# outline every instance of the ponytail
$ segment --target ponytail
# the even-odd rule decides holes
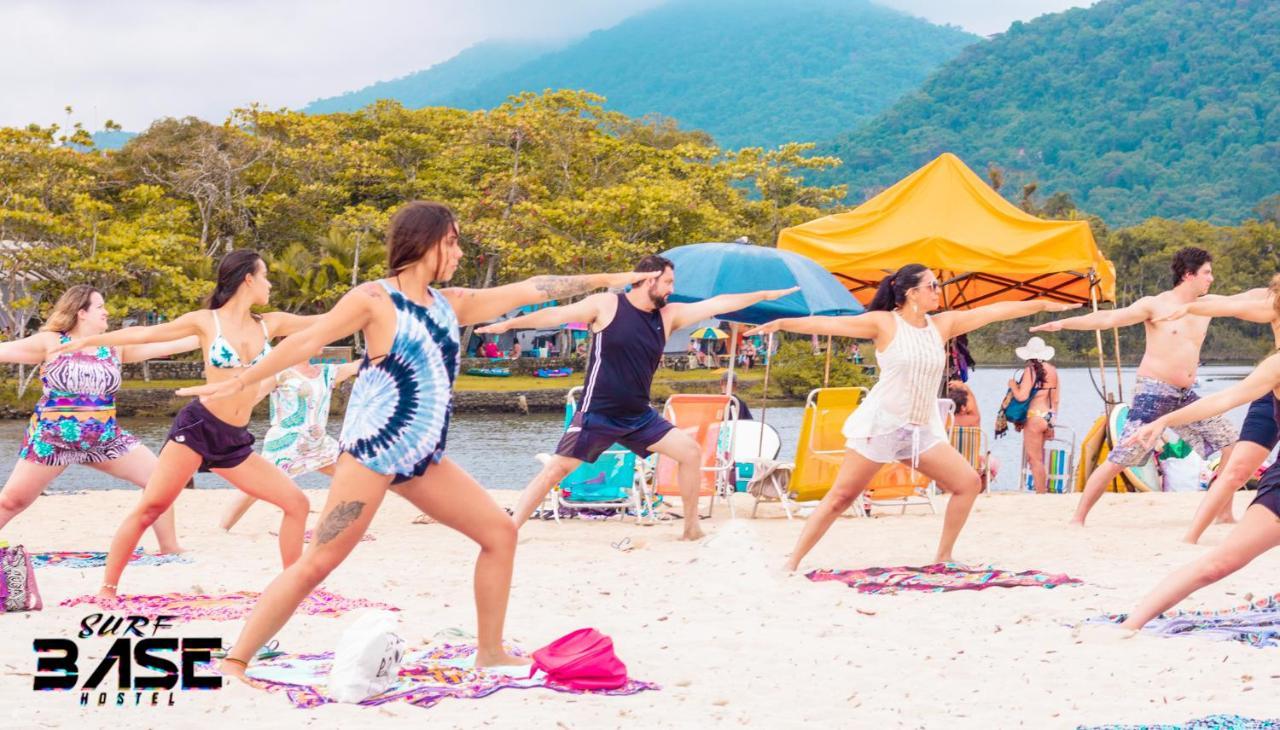
[[[905,265],[892,274],[882,279],[872,300],[867,307],[868,311],[892,311],[905,302],[908,291],[918,285],[922,276],[928,269],[923,264],[914,263]]]
[[[246,276],[257,273],[258,264],[263,260],[258,252],[247,249],[239,249],[226,254],[219,263],[215,288],[206,301],[206,308],[218,310],[238,291]]]

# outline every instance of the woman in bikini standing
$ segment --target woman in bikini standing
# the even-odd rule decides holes
[[[235,398],[327,344],[362,331],[369,350],[352,388],[340,441],[342,451],[315,538],[301,558],[268,585],[222,665],[224,675],[243,677],[249,656],[284,626],[303,599],[344,561],[361,538],[388,491],[395,492],[441,524],[462,532],[481,546],[475,570],[475,597],[478,620],[476,666],[527,664],[529,659],[509,655],[501,645],[517,539],[514,523],[474,478],[443,454],[452,407],[452,389],[460,361],[459,327],[488,321],[519,307],[572,296],[600,287],[618,287],[656,276],[654,272],[568,276],[540,276],[494,289],[433,289],[431,283],[451,279],[462,255],[457,224],[451,210],[439,203],[416,201],[403,206],[392,218],[387,237],[389,278],[359,285],[304,331],[287,339],[259,364],[220,382],[178,392],[212,399]]]
[[[190,401],[176,416],[138,506],[123,521],[112,542],[100,596],[114,598],[123,569],[144,530],[171,506],[195,472],[213,472],[246,493],[282,508],[283,515],[279,532],[280,559],[287,568],[300,556],[309,504],[304,493],[278,468],[251,449],[255,439],[246,428],[254,406],[266,393],[255,388],[216,402]],[[216,286],[205,309],[190,312],[170,322],[145,327],[139,326],[73,340],[61,346],[68,351],[97,346],[132,346],[196,336],[205,357],[205,375],[210,384],[228,381],[271,352],[270,340],[304,328],[310,318],[281,312],[253,315],[250,307],[267,305],[271,288],[265,263],[257,252],[241,249],[227,254],[219,264]]]
[[[1015,354],[1027,363],[1020,380],[1009,379],[1009,387],[1015,399],[1022,401],[1029,399],[1027,417],[1023,424],[1014,426],[1023,434],[1023,451],[1022,458],[1028,465],[1032,474],[1035,494],[1047,493],[1047,474],[1045,462],[1045,441],[1053,437],[1053,419],[1059,408],[1060,391],[1056,367],[1048,363],[1055,353],[1054,347],[1049,346],[1039,337],[1032,337],[1025,346],[1016,348]]]
[[[839,336],[875,340],[880,377],[872,390],[847,421],[842,432],[847,439],[845,457],[829,492],[807,520],[785,568],[793,572],[834,522],[856,500],[884,464],[895,462],[910,464],[950,493],[935,562],[951,562],[953,547],[981,488],[980,478],[968,461],[950,444],[936,402],[946,366],[945,341],[989,324],[1043,312],[1061,312],[1078,306],[1049,301],[1006,302],[930,315],[941,303],[941,284],[931,270],[920,264],[909,264],[883,279],[865,314],[848,317],[820,316],[777,320],[748,331],[747,335],[784,330],[806,334]]]
[[[0,362],[39,366],[43,394],[34,411],[19,458],[0,495],[0,529],[32,503],[54,479],[72,464],[82,464],[143,487],[156,464],[156,455],[116,423],[115,395],[122,382],[121,364],[185,352],[199,347],[196,337],[187,337],[168,342],[113,348],[102,347],[52,354],[61,343],[107,331],[108,315],[103,295],[89,285],[74,285],[60,296],[39,332],[20,340],[0,343]],[[183,552],[176,535],[172,508],[158,517],[153,526],[161,553]]]

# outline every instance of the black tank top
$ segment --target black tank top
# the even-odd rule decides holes
[[[602,330],[594,334],[589,356],[581,411],[620,417],[639,415],[649,409],[651,383],[665,347],[666,336],[660,309],[647,313],[632,305],[623,294],[618,294],[617,311],[612,321]]]

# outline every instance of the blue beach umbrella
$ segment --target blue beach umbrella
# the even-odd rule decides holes
[[[840,316],[861,314],[866,310],[833,275],[814,261],[800,254],[775,248],[743,243],[722,243],[710,242],[677,247],[661,254],[675,263],[675,288],[668,301],[690,303],[720,295],[789,288],[799,286],[800,290],[774,301],[761,302],[739,311],[719,314],[719,318],[738,323],[757,325],[781,318],[821,315]],[[767,390],[772,357],[766,357],[765,381],[765,399],[760,416],[763,424],[767,413]],[[769,334],[766,352],[772,353],[773,334]],[[730,383],[733,384],[734,358],[730,359]],[[736,347],[736,336],[731,342]]]
[[[699,243],[674,248],[661,254],[675,263],[675,289],[669,300],[675,302],[697,302],[717,295],[789,288],[799,285],[800,290],[778,300],[758,303],[743,310],[721,314],[720,319],[746,324],[758,325],[780,318],[819,315],[857,315],[866,310],[834,276],[812,260],[800,254],[775,248],[741,243]]]

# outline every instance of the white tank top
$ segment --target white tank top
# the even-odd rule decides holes
[[[906,426],[921,427],[945,440],[946,432],[937,404],[946,362],[944,344],[930,316],[926,315],[926,327],[918,328],[910,325],[895,311],[896,333],[885,351],[877,351],[877,364],[880,371],[879,378],[865,399],[846,421],[842,432],[846,438],[868,438],[889,433]]]

